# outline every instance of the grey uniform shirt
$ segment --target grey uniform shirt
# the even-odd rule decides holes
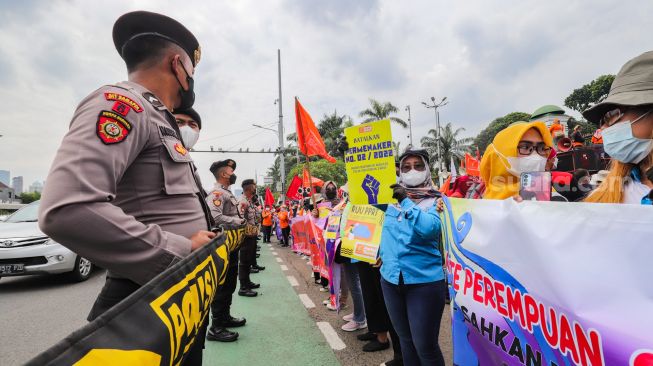
[[[229,190],[218,183],[216,183],[212,192],[210,192],[206,198],[206,201],[210,209],[211,213],[216,225],[242,225],[242,214],[239,207],[238,201],[233,194]]]
[[[39,224],[43,232],[73,251],[108,269],[110,276],[126,278],[143,285],[192,250],[190,237],[199,230],[207,230],[210,222],[206,216],[191,158],[177,134],[173,116],[155,96],[143,87],[133,82],[122,82],[115,85],[102,87],[89,95],[78,106],[52,165],[42,197],[39,215]]]
[[[240,199],[240,204],[243,209],[244,214],[243,216],[245,219],[247,224],[253,226],[258,225],[257,212],[256,208],[251,201],[246,198],[243,194]]]

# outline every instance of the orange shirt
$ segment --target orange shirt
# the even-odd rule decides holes
[[[283,211],[278,213],[279,223],[281,228],[285,228],[289,227],[289,220],[290,218],[288,212],[283,212]]]
[[[272,226],[272,213],[268,211],[263,211],[262,214],[262,225],[265,226]]]
[[[593,135],[591,140],[592,144],[603,144],[602,131],[602,129],[598,128]]]
[[[560,134],[564,134],[564,130],[562,125],[560,124],[552,124],[549,128],[549,130],[552,136],[555,137],[556,137],[556,131],[560,131],[559,135]]]

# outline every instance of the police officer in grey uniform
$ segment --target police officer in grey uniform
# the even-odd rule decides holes
[[[200,117],[196,110],[191,108],[180,110],[181,109],[175,110],[174,115],[180,131],[181,138],[185,146],[189,150],[193,148],[199,138],[200,133],[202,126]]]
[[[228,330],[227,328],[245,326],[246,318],[234,318],[230,312],[233,294],[236,288],[238,273],[239,251],[237,250],[230,253],[228,267],[225,281],[222,287],[215,297],[211,305],[212,319],[212,324],[207,333],[206,339],[211,341],[230,342],[236,341],[239,334]],[[216,179],[215,188],[205,198],[217,226],[222,225],[245,225],[245,220],[239,210],[239,205],[237,200],[228,188],[235,183],[237,178],[234,172],[237,163],[231,159],[214,162],[209,169]]]
[[[177,21],[160,14],[138,11],[123,15],[114,23],[113,34],[114,45],[127,65],[128,81],[101,87],[82,100],[78,106],[52,165],[40,205],[39,224],[42,231],[66,247],[108,270],[107,279],[87,319],[93,320],[179,260],[209,242],[216,235],[209,231],[213,223],[187,147],[180,138],[179,130],[171,111],[192,106],[194,100],[193,79],[194,70],[200,58],[200,47],[194,35]],[[186,365],[201,364],[204,337],[201,333],[184,361]]]
[[[258,233],[248,235],[246,231],[245,236],[240,252],[239,276],[240,284],[239,296],[255,297],[258,293],[252,290],[260,287],[260,284],[253,283],[250,278],[250,272],[256,261],[257,237]],[[256,192],[256,182],[252,179],[245,179],[242,183],[243,194],[240,198],[240,208],[242,209],[244,217],[248,226],[253,227],[258,227],[257,216],[257,210],[253,198]]]

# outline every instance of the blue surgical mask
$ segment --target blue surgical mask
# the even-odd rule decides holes
[[[648,112],[633,121],[626,121],[618,123],[602,131],[605,152],[612,158],[624,163],[629,163],[638,164],[648,156],[653,150],[653,139],[643,139],[634,137],[632,131],[632,125],[650,113]]]

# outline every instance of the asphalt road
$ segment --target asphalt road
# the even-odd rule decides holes
[[[87,281],[79,283],[72,283],[62,275],[43,276],[5,277],[0,280],[0,321],[2,338],[0,342],[0,365],[19,365],[24,363],[40,352],[45,350],[69,334],[87,323],[86,317],[96,297],[104,283],[104,270],[96,270]]]

